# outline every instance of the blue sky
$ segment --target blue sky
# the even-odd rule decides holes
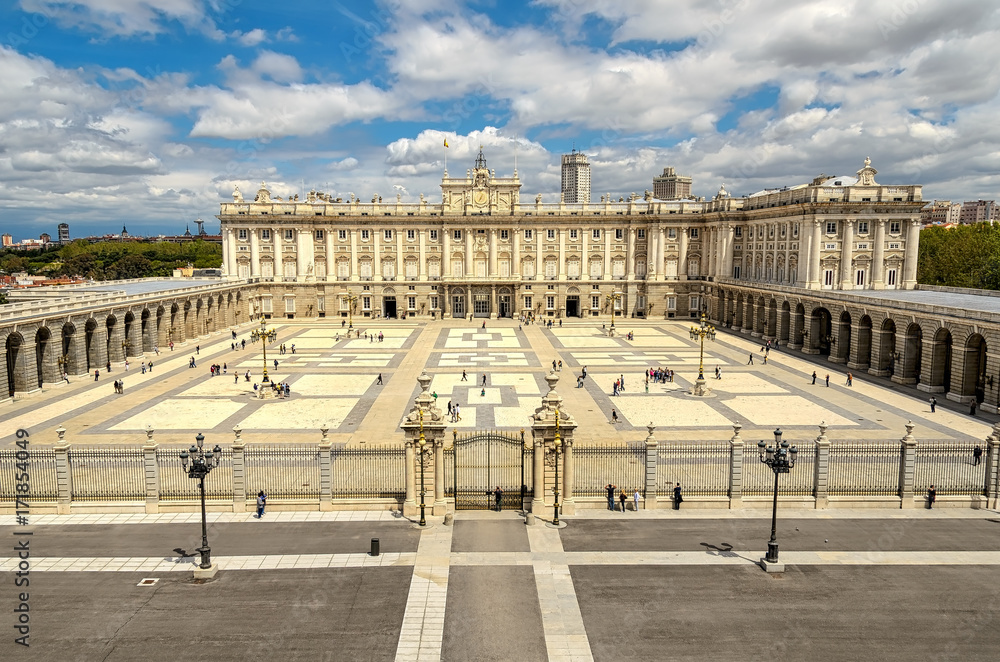
[[[997,116],[1000,85],[1000,8],[981,0],[917,0],[895,3],[752,0],[409,0],[272,3],[255,0],[18,0],[0,5],[0,70],[5,92],[0,101],[0,231],[33,238],[67,220],[74,236],[118,231],[124,223],[132,233],[176,233],[199,217],[215,228],[219,202],[230,197],[234,185],[252,192],[262,179],[281,197],[317,189],[338,195],[439,199],[447,136],[450,173],[463,173],[482,144],[491,167],[506,175],[517,165],[525,195],[558,199],[559,155],[575,147],[589,154],[594,196],[640,194],[667,165],[693,177],[695,195],[712,196],[722,184],[737,195],[808,180],[820,173],[851,174],[870,156],[883,184],[924,184],[925,198],[997,198],[999,163]]]

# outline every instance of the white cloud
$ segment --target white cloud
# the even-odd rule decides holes
[[[60,25],[98,33],[104,36],[140,36],[155,35],[165,31],[165,23],[176,20],[189,29],[205,32],[215,31],[214,22],[208,17],[206,4],[201,0],[20,0],[21,7],[27,12],[37,13],[54,20]]]

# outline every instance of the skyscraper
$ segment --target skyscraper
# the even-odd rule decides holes
[[[569,203],[579,203],[590,202],[591,187],[590,172],[590,166],[585,155],[574,148],[571,153],[562,155],[561,188],[563,202]]]
[[[69,243],[70,239],[69,229],[69,225],[66,223],[60,223],[58,226],[58,239],[60,243]]]
[[[690,198],[692,181],[691,177],[676,174],[674,167],[666,167],[661,176],[653,178],[653,196],[658,199],[663,200],[676,200]]]

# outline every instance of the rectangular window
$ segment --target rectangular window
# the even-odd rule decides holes
[[[430,305],[432,310],[438,310],[439,300],[437,296],[431,296],[430,299]]]
[[[500,239],[506,241],[509,239],[509,230],[503,229],[505,230],[500,230]]]
[[[319,241],[323,241],[325,238],[325,234],[324,230],[315,230],[314,237],[315,235],[315,240]]]
[[[868,243],[858,243],[857,245],[857,249],[860,250],[866,250],[870,247]]]
[[[865,286],[865,274],[866,274],[865,270],[856,270],[856,286],[861,287]]]
[[[899,234],[901,231],[901,223],[898,221],[890,221],[890,234]]]
[[[676,297],[671,296],[667,298],[667,309],[670,311],[676,311]]]
[[[412,311],[416,309],[416,296],[408,296],[407,299],[408,311]]]
[[[268,314],[273,313],[273,301],[271,297],[266,297],[262,299],[262,312]]]
[[[695,312],[699,310],[699,296],[689,296],[689,312]]]
[[[554,240],[555,238],[555,230],[551,229],[547,230],[547,239],[550,240]]]
[[[557,275],[557,264],[554,260],[550,260],[545,262],[545,275],[547,279],[554,279]]]
[[[596,240],[600,240],[601,238],[601,230],[599,229],[593,229],[592,232],[592,239]]]
[[[416,279],[418,276],[418,264],[416,260],[407,260],[405,263],[405,267],[406,277],[409,279]]]
[[[387,241],[392,241],[393,235],[393,231],[391,230],[384,230],[384,240]]]
[[[438,239],[438,231],[436,230],[430,230],[430,240],[433,241],[437,241]]]
[[[286,314],[289,313],[295,313],[295,299],[291,297],[286,297],[284,301],[285,301],[285,310]]]
[[[868,234],[869,230],[869,225],[867,221],[858,221],[858,233],[863,235]]]
[[[238,239],[241,240],[245,241],[247,238],[247,230],[245,229],[239,229],[238,232]]]
[[[347,231],[345,230],[338,230],[338,239],[344,242],[347,238]]]
[[[887,286],[895,287],[897,278],[897,269],[887,269]]]
[[[691,228],[689,231],[690,238],[693,239],[698,239],[699,237],[699,229],[697,228]]]
[[[406,232],[406,237],[408,241],[413,241],[415,238],[415,230],[409,228]]]
[[[825,243],[824,245],[824,249],[827,250],[834,250],[838,247],[836,243]]]
[[[741,266],[739,265],[734,265],[733,270],[733,276],[735,279],[739,279],[741,275]]]
[[[265,229],[261,230],[261,236],[262,240],[270,240],[271,238],[271,233],[269,229]]]
[[[555,296],[549,294],[546,298],[546,306],[547,310],[553,310],[555,307]]]
[[[600,295],[595,295],[591,297],[591,308],[594,310],[599,310],[600,306]]]
[[[742,226],[736,226],[734,229],[734,237],[739,238],[743,237],[742,236]]]
[[[294,231],[290,229],[286,229],[284,233],[284,237],[286,241],[292,241],[294,238]]]
[[[365,241],[369,240],[370,236],[370,231],[366,229],[362,229],[364,230],[361,230],[361,238],[364,242]]]
[[[640,239],[645,239],[646,237],[646,233],[645,229],[638,229],[637,232],[637,238]]]
[[[463,277],[464,273],[464,260],[460,259],[452,259],[452,276],[457,277]]]
[[[341,260],[337,262],[337,272],[338,278],[343,279],[347,279],[350,275],[350,263],[346,260]]]
[[[569,232],[569,238],[572,240],[577,240],[578,236],[578,230],[576,229],[571,229]]]
[[[527,242],[528,241],[532,240],[533,236],[533,232],[531,229],[527,229],[525,230],[524,231],[524,238]]]
[[[363,310],[367,311],[371,311],[371,296],[363,296],[362,299],[362,306]]]
[[[524,297],[524,307],[527,311],[532,309],[532,296],[528,295]]]
[[[620,242],[623,238],[623,229],[615,229],[615,240]]]
[[[896,242],[892,242],[888,244],[888,248],[891,250],[896,250],[900,249],[901,245],[900,243]]]
[[[428,276],[433,279],[436,279],[440,277],[440,261],[432,261],[428,263]],[[434,285],[433,288],[437,288]]]
[[[834,282],[834,271],[829,269],[824,270],[824,286],[828,287],[832,287]]]
[[[826,234],[837,234],[837,223],[833,221],[826,223]]]
[[[461,230],[454,230],[453,233],[453,240],[457,241],[461,241],[462,237],[462,233]]]
[[[668,228],[667,233],[667,238],[670,239],[676,239],[676,228]]]
[[[590,268],[589,272],[591,278],[596,279],[601,278],[602,274],[603,262],[599,260],[592,260],[590,263]]]

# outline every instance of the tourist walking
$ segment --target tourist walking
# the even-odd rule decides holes
[[[826,387],[829,387],[830,378],[830,374],[826,374],[825,379],[825,383]]]
[[[263,516],[265,509],[267,496],[263,490],[260,490],[257,496],[256,505],[257,518],[259,519]]]
[[[612,423],[616,425],[619,421],[619,419],[617,413],[615,409],[612,409]]]
[[[848,372],[847,375],[847,379],[846,384],[849,388],[853,386],[853,377],[852,373]]]
[[[466,370],[463,369],[462,377],[461,381],[467,381],[467,374]]]
[[[932,510],[933,505],[936,500],[936,490],[933,484],[929,488],[927,494],[927,508]]]
[[[627,509],[626,502],[627,504],[627,497],[624,489],[620,489],[619,500],[621,508],[622,513],[625,513]]]
[[[817,375],[816,371],[813,371],[812,376],[812,384],[815,385],[816,381]]]
[[[718,365],[715,368],[715,377],[717,380],[721,380],[721,369]]]
[[[381,373],[379,373],[378,376],[377,380],[376,385],[383,385],[383,378]]]
[[[495,510],[499,512],[503,509],[501,506],[502,502],[503,490],[497,485],[494,491],[495,506]]]
[[[487,384],[487,377],[486,373],[483,373],[482,378],[482,386],[486,386]]]
[[[673,491],[673,506],[675,510],[679,510],[681,502],[683,502],[682,491],[680,483],[676,483],[676,485]]]
[[[605,487],[608,503],[608,509],[614,512],[615,508],[614,502],[615,496],[616,486],[610,483]]]
[[[634,507],[634,511],[637,512],[639,508],[640,493],[637,488],[634,492],[633,497]]]
[[[750,354],[749,352],[749,357],[747,365],[754,365],[752,351]]]
[[[95,369],[94,374],[94,380],[95,382],[99,381],[99,370]]]
[[[973,465],[976,466],[981,463],[981,459],[983,452],[982,448],[977,444],[973,451]]]
[[[935,413],[937,401],[935,397],[931,397],[929,400],[930,405],[931,413]]]

